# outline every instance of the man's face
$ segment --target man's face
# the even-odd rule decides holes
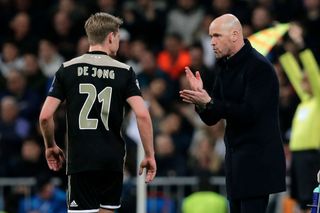
[[[213,48],[215,55],[217,59],[222,58],[226,56],[230,56],[232,42],[231,37],[231,31],[228,31],[225,26],[221,25],[223,24],[218,22],[213,21],[210,25],[209,30],[209,34],[211,37],[211,44]]]

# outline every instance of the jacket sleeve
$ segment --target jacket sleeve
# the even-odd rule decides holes
[[[219,86],[218,73],[220,73],[220,71],[215,68],[215,69],[211,70],[207,72],[201,72],[202,80],[203,78],[204,88],[208,93],[211,97],[214,97],[214,104],[211,104],[207,105],[208,108],[204,110],[199,108],[196,105],[195,109],[204,123],[210,126],[215,124],[221,119],[222,119],[223,108],[220,95]]]
[[[195,107],[196,112],[198,113],[202,121],[207,125],[215,125],[219,120],[223,118],[224,109],[223,102],[215,99],[213,104],[208,104],[206,109],[203,110],[197,107]]]
[[[251,124],[257,121],[263,112],[266,108],[274,105],[278,100],[279,92],[279,88],[278,81],[272,66],[268,63],[264,61],[258,60],[254,67],[246,71],[245,78],[245,82],[244,95],[241,102],[237,102],[228,101],[221,99],[216,100],[213,96],[213,104],[210,104],[206,109],[199,113],[200,117],[206,124],[210,125],[214,124],[223,118],[233,122],[240,122],[244,124]]]

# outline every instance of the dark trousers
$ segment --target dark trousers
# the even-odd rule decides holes
[[[269,195],[265,196],[245,199],[235,200],[229,200],[230,213],[265,213],[267,208],[269,199]]]

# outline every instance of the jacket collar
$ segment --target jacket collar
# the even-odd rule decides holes
[[[228,66],[236,66],[240,63],[244,61],[250,54],[249,54],[252,50],[253,49],[248,39],[244,39],[244,45],[236,54],[229,58],[225,57],[220,59],[217,63],[222,65],[223,64],[228,64]]]

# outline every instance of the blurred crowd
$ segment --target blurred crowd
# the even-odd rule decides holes
[[[178,91],[188,87],[184,74],[184,67],[189,65],[192,71],[212,72],[215,60],[208,33],[209,24],[216,17],[225,13],[231,13],[237,16],[243,25],[245,37],[279,23],[292,23],[290,30],[276,45],[267,56],[276,69],[280,85],[280,123],[289,171],[290,165],[290,152],[287,145],[290,138],[291,122],[299,100],[283,69],[278,60],[279,56],[288,50],[296,56],[304,48],[311,48],[318,60],[320,56],[320,0],[168,0],[0,0],[0,177],[36,177],[48,174],[59,177],[65,184],[64,171],[53,174],[49,172],[43,155],[43,142],[39,132],[38,119],[39,111],[55,73],[64,61],[85,53],[89,49],[83,26],[86,19],[93,13],[100,11],[107,12],[122,18],[125,23],[121,26],[120,43],[117,59],[132,66],[137,75],[143,95],[151,113],[154,129],[154,139],[158,169],[157,176],[194,176],[204,170],[213,175],[223,175],[224,151],[223,139],[225,123],[221,121],[215,126],[207,127],[200,121],[192,106],[184,103],[180,100]],[[132,115],[128,112],[124,126],[124,137],[126,138],[128,151],[126,167],[128,176],[136,176],[136,145],[139,140]],[[56,115],[56,140],[60,146],[65,147],[66,129],[64,105],[62,105]],[[216,73],[212,73],[212,82]]]

